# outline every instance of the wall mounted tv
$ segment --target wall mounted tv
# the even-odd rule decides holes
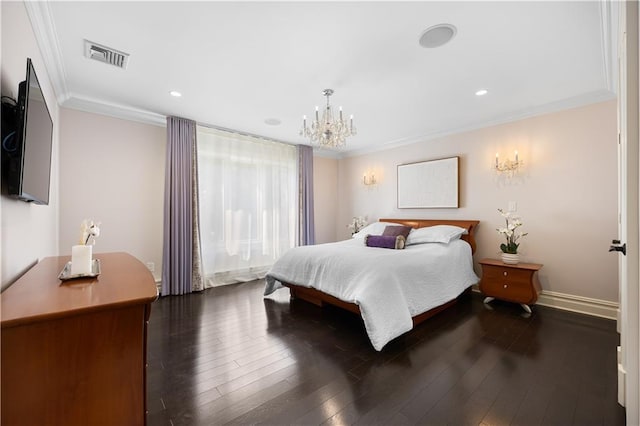
[[[49,204],[53,123],[31,60],[27,58],[26,80],[19,84],[18,98],[13,107],[5,103],[3,96],[2,161],[2,168],[3,190],[10,196],[29,202],[45,205]]]

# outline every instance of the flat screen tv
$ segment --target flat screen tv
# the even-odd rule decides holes
[[[13,129],[4,129],[2,143],[3,169],[2,174],[5,181],[7,194],[22,200],[37,204],[48,205],[49,201],[53,128],[53,123],[31,60],[27,58],[26,80],[19,84],[18,97],[13,115],[15,124]]]

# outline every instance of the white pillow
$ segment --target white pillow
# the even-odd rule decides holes
[[[406,241],[406,246],[425,243],[442,243],[447,244],[451,241],[458,239],[464,234],[468,233],[467,229],[455,226],[447,225],[435,225],[437,226],[423,227],[425,228],[412,229]]]
[[[365,238],[366,235],[382,235],[386,227],[390,225],[400,225],[392,223],[385,222],[375,222],[368,225],[363,228],[357,233],[352,236],[354,238]]]

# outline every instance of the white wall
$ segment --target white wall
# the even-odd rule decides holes
[[[333,158],[327,158],[318,156],[314,156],[314,216],[316,244],[332,242],[337,241],[336,232],[337,224],[336,220],[338,212],[338,160]]]
[[[101,233],[94,248],[94,252],[124,251],[133,255],[143,262],[154,262],[156,279],[161,276],[163,224],[164,171],[166,139],[166,128],[110,117],[61,107],[60,185],[60,254],[70,254],[71,246],[77,243],[80,232],[80,225],[83,219],[92,219],[101,222]]]
[[[481,221],[476,235],[478,242],[477,260],[487,257],[498,257],[501,240],[495,229],[503,223],[497,208],[507,209],[509,201],[516,201],[524,223],[522,230],[531,234],[522,240],[521,257],[525,261],[545,264],[539,275],[544,290],[614,302],[618,301],[617,257],[607,252],[611,240],[617,236],[617,149],[616,101],[609,101],[404,146],[339,160],[339,211],[336,231],[338,239],[349,238],[348,230],[344,227],[353,215],[367,215],[371,221],[383,217],[476,219]],[[460,155],[460,209],[396,209],[396,167],[400,164]],[[508,155],[512,158],[516,149],[526,166],[521,176],[510,181],[497,177],[491,168],[497,151],[503,159]],[[375,189],[367,188],[362,183],[363,172],[373,170],[379,183]]]
[[[1,222],[1,284],[4,289],[40,258],[58,255],[58,228],[59,186],[58,182],[59,160],[59,110],[54,91],[34,36],[32,27],[22,2],[1,2],[1,39],[2,61],[0,69],[2,95],[17,97],[18,84],[25,79],[27,57],[31,58],[54,124],[53,135],[50,199],[49,206],[35,205],[13,199],[4,195],[0,196]]]

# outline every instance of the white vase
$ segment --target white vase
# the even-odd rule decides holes
[[[71,270],[71,275],[86,275],[91,274],[92,270],[92,245],[72,245]]]
[[[518,264],[519,262],[519,254],[502,253],[502,262],[506,264]]]

